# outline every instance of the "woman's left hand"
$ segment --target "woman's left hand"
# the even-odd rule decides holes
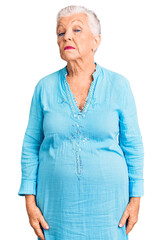
[[[131,197],[129,202],[127,206],[119,223],[119,227],[123,227],[125,224],[126,223],[126,235],[132,230],[134,226],[137,222],[138,220],[138,216],[140,205],[140,197]],[[127,223],[125,222],[127,221]]]

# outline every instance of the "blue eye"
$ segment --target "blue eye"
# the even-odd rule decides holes
[[[58,34],[58,36],[62,36],[64,33],[65,32]],[[81,30],[77,29],[73,31],[78,32]]]
[[[65,33],[62,33],[58,34],[58,36],[60,36],[64,34]]]

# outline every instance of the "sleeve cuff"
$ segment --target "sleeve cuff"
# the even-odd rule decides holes
[[[140,180],[134,181],[131,181],[133,180],[129,181],[129,197],[142,197],[144,194],[144,179]]]
[[[34,181],[35,182],[28,180],[22,180],[21,183],[20,188],[18,194],[20,196],[25,196],[25,194],[37,195],[36,194],[36,182]]]

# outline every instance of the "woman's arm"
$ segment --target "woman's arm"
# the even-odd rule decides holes
[[[40,146],[43,140],[44,135],[43,134],[43,126],[42,128],[43,122],[43,113],[41,105],[41,81],[39,81],[35,87],[34,92],[31,103],[30,111],[29,116],[28,123],[23,141],[21,157],[21,171],[22,169],[21,185],[19,190],[18,195],[23,196],[25,196],[25,194],[31,194],[36,195],[37,172],[38,164],[39,158],[38,160],[39,150]]]
[[[144,181],[143,177],[144,155],[144,150],[142,138],[138,122],[137,111],[134,97],[131,88],[129,81],[126,78],[126,86],[124,87],[123,98],[120,115],[119,124],[120,131],[119,132],[119,144],[124,154],[128,169],[129,183],[129,203],[126,208],[120,221],[119,226],[122,227],[126,224],[126,235],[132,230],[133,226],[137,223],[138,219],[138,215],[140,206],[140,199],[144,194]]]
[[[119,122],[119,144],[124,154],[128,169],[129,181],[129,194],[130,198],[133,197],[140,197],[144,195],[144,181],[143,177],[144,155],[144,151],[143,142],[140,130],[138,121],[136,105],[129,81],[126,79],[125,84],[126,82],[123,93],[123,100],[120,113]]]
[[[49,227],[43,216],[41,211],[36,205],[37,183],[37,174],[39,158],[39,149],[44,137],[43,130],[43,112],[41,104],[41,98],[42,90],[41,81],[39,81],[35,87],[34,93],[32,98],[30,110],[28,123],[23,142],[21,160],[21,164],[22,174],[21,183],[18,195],[25,196],[26,206],[27,213],[29,218],[29,222],[36,234],[41,240],[45,240],[41,226],[46,229],[50,228]]]

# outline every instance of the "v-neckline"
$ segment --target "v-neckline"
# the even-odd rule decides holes
[[[64,76],[64,83],[66,91],[71,108],[74,115],[74,117],[85,117],[85,112],[86,112],[91,101],[94,90],[96,79],[97,79],[96,74],[98,73],[99,67],[97,63],[95,61],[96,66],[95,70],[92,75],[93,79],[89,88],[88,94],[84,105],[82,110],[80,109],[78,105],[75,97],[73,96],[76,94],[73,94],[70,88],[70,86],[66,78],[67,74],[67,66],[65,66],[64,71],[65,69]]]

